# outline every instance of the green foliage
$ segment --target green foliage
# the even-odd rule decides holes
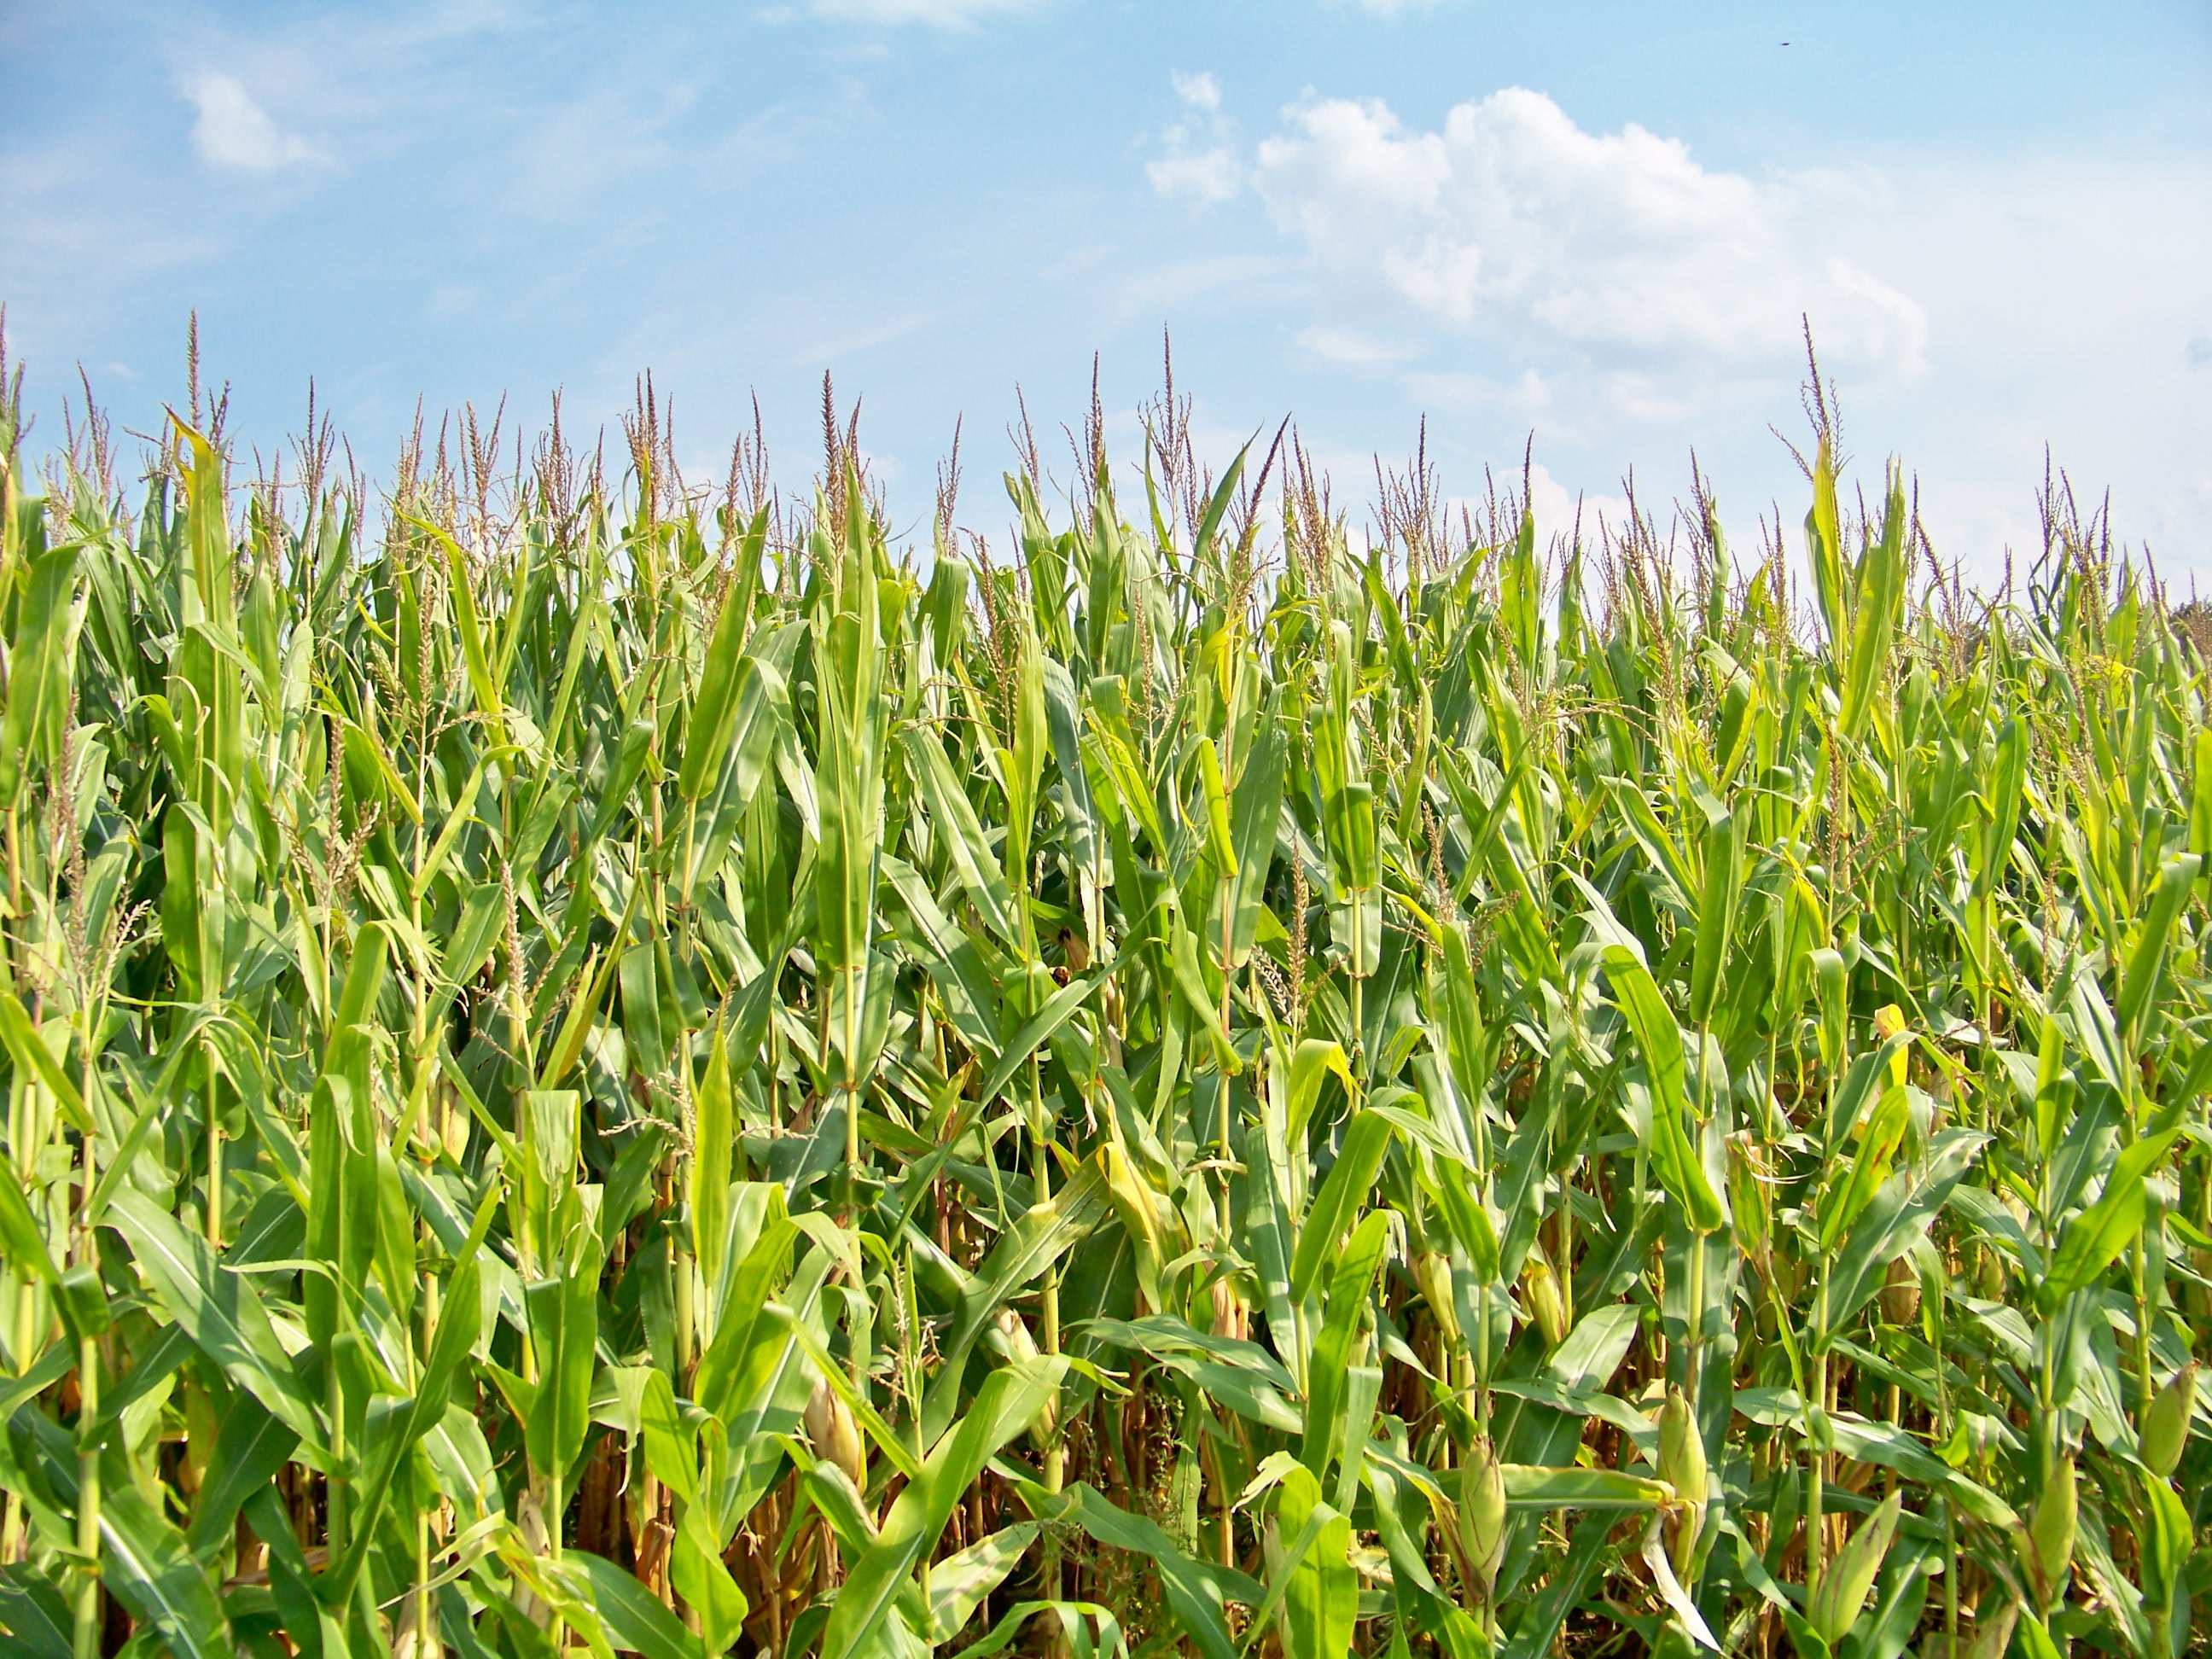
[[[1358,552],[1297,465],[1278,537],[1261,516],[1276,456],[1207,484],[1178,445],[1150,434],[1133,522],[1102,460],[1060,530],[1039,477],[1012,478],[1019,566],[895,548],[848,435],[802,511],[737,479],[718,506],[684,495],[648,402],[619,489],[550,438],[520,477],[496,477],[497,444],[402,463],[380,534],[310,448],[304,489],[234,495],[221,439],[179,421],[132,510],[91,462],[33,498],[9,471],[0,552],[0,1034],[8,1093],[0,1218],[0,1632],[22,1652],[909,1655],[995,1651],[1489,1655],[1688,1648],[1814,1655],[2190,1650],[2212,1486],[2195,1383],[2212,1316],[2212,750],[2204,659],[2143,580],[2063,519],[2023,596],[1919,589],[1902,477],[1856,522],[1818,443],[1807,550],[1817,617],[1792,615],[1780,558],[1739,581],[1707,506],[1686,572],[1644,534],[1562,547],[1509,503],[1454,532],[1397,503],[1377,548]]]

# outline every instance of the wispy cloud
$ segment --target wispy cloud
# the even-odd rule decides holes
[[[1212,114],[1218,113],[1221,108],[1222,93],[1218,77],[1211,71],[1191,73],[1172,70],[1170,82],[1179,100],[1191,109]]]
[[[1170,79],[1184,114],[1160,134],[1164,154],[1146,164],[1146,174],[1157,195],[1206,204],[1231,199],[1241,187],[1243,168],[1222,108],[1222,90],[1218,78],[1210,71],[1194,73],[1173,71]]]
[[[667,131],[696,101],[696,90],[680,86],[650,101],[630,95],[626,88],[616,86],[592,92],[544,112],[532,129],[518,139],[515,200],[527,211],[546,219],[562,219],[580,213],[607,186],[621,179],[665,167],[677,155]]]
[[[330,156],[320,146],[282,127],[235,76],[215,70],[198,70],[184,76],[179,90],[196,112],[191,136],[195,152],[208,166],[231,170],[265,173],[328,163]]]
[[[1188,199],[1204,204],[1227,200],[1237,193],[1241,173],[1233,151],[1217,146],[1202,151],[1168,155],[1147,163],[1147,175],[1156,192],[1164,198]]]
[[[147,195],[125,187],[122,164],[86,146],[51,145],[27,153],[0,150],[0,202],[6,203],[8,234],[0,249],[0,292],[9,301],[9,332],[12,351],[57,365],[89,356],[101,322],[145,283],[217,257],[222,244],[204,222],[155,210]]]
[[[1266,292],[1279,295],[1289,261],[1270,253],[1231,252],[1176,260],[1117,275],[1113,293],[1118,313],[1129,318],[1154,318],[1231,290],[1248,301]]]
[[[1036,0],[811,0],[806,9],[814,16],[826,21],[891,26],[918,25],[948,30],[969,29],[992,17],[1014,14],[1036,9]],[[774,9],[788,12],[787,6]]]
[[[1357,330],[1317,325],[1306,328],[1297,337],[1299,345],[1310,355],[1326,362],[1348,367],[1375,367],[1406,362],[1413,354],[1408,346],[1377,339]]]
[[[1508,410],[1517,419],[1528,419],[1551,407],[1553,399],[1552,385],[1534,368],[1528,368],[1510,382],[1464,371],[1428,370],[1409,374],[1406,378],[1407,389],[1425,405],[1462,409],[1491,408]]]

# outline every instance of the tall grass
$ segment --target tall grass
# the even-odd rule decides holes
[[[1701,486],[1670,552],[1647,520],[1549,542],[1512,495],[1449,511],[1425,461],[1383,486],[1382,538],[1354,537],[1292,440],[1206,477],[1170,392],[1131,472],[1109,467],[1095,417],[1064,501],[1024,440],[1009,550],[956,535],[949,475],[930,549],[896,548],[834,403],[814,487],[778,497],[752,439],[713,490],[686,489],[649,395],[610,456],[546,432],[526,457],[473,416],[409,442],[380,496],[343,474],[326,427],[247,486],[196,383],[126,489],[109,427],[80,410],[44,488],[27,471],[11,382],[0,584],[6,1179],[0,1181],[0,1626],[20,1653],[598,1654],[1248,1653],[1992,1655],[2189,1650],[2212,1468],[2193,1394],[2212,1298],[2211,750],[2205,658],[2145,578],[2051,490],[2047,545],[2017,591],[1984,601],[1936,572],[1899,477],[1848,511],[1820,404],[1802,542],[1739,568]]]

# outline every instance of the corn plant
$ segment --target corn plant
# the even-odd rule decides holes
[[[0,369],[0,878],[6,1178],[0,1180],[0,1630],[21,1654],[969,1655],[1714,1652],[1846,1658],[2200,1651],[2212,1466],[2194,1389],[2212,1307],[2212,763],[2204,628],[2048,489],[2046,545],[2021,584],[1976,597],[1936,566],[1899,473],[1848,513],[1822,404],[1803,532],[1741,568],[1703,490],[1671,542],[1647,519],[1546,540],[1523,495],[1446,517],[1425,465],[1386,483],[1379,536],[1353,535],[1293,440],[1207,476],[1166,398],[1125,474],[1091,430],[1064,493],[1024,442],[1006,553],[954,532],[949,483],[927,546],[901,545],[831,401],[819,477],[783,496],[748,438],[720,490],[687,488],[649,392],[610,462],[550,428],[526,455],[474,415],[407,442],[380,491],[341,473],[326,427],[250,484],[195,380],[125,491],[104,419],[82,410],[42,476],[27,471],[19,384]]]

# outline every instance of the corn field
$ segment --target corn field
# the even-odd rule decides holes
[[[1522,490],[1448,509],[1425,460],[1387,480],[1370,538],[1282,434],[1208,477],[1171,390],[1117,472],[1095,416],[1060,488],[1022,428],[1001,549],[955,530],[956,459],[933,525],[895,530],[825,385],[824,455],[802,495],[777,494],[752,435],[712,489],[687,485],[650,392],[611,443],[575,448],[556,422],[528,450],[473,415],[412,439],[373,492],[314,416],[285,469],[238,455],[196,383],[125,482],[112,427],[87,408],[35,473],[6,372],[0,768],[6,1180],[0,1180],[0,1630],[20,1655],[1977,1655],[2202,1653],[2212,1463],[2194,1387],[2212,1313],[2212,688],[2195,623],[2048,485],[2045,547],[1992,598],[1938,568],[1899,472],[1840,489],[1832,422],[1817,403],[1803,529],[1739,562],[1703,484],[1674,525],[1536,526]]]

